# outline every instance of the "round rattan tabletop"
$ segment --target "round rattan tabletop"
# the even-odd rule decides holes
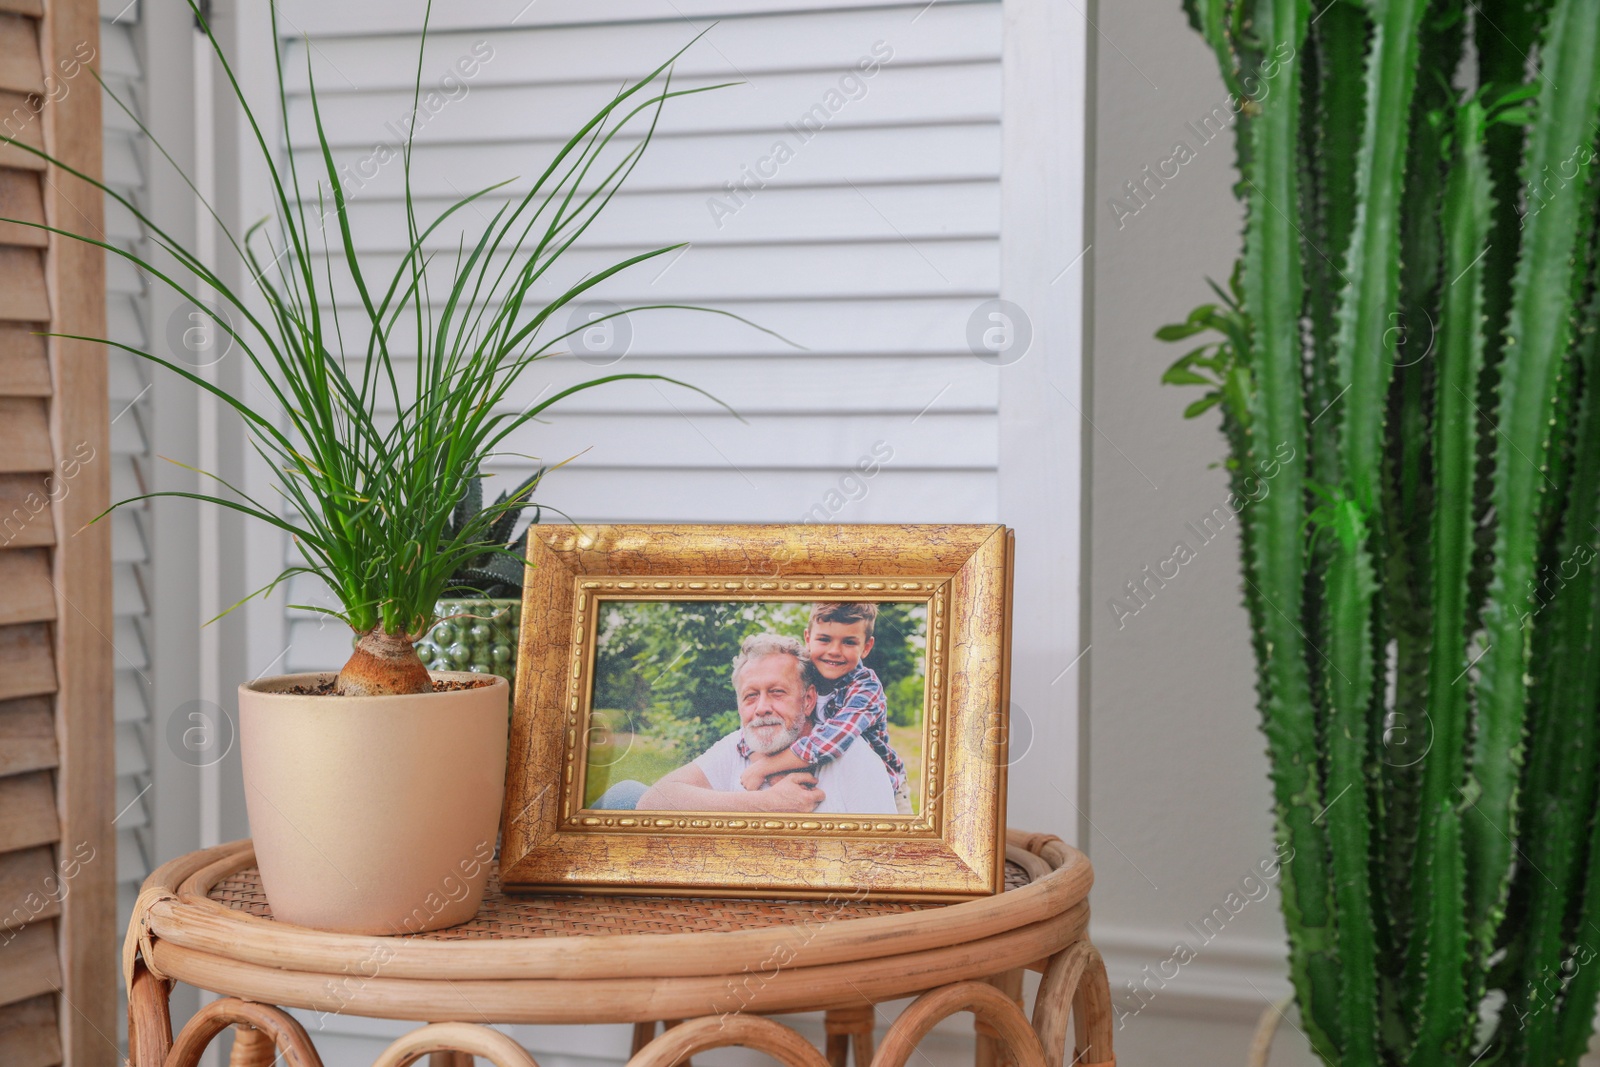
[[[1086,857],[1051,836],[1013,832],[1008,835],[1006,891],[993,897],[953,904],[884,902],[862,899],[783,901],[684,897],[507,895],[492,881],[476,918],[446,930],[392,937],[325,933],[275,921],[262,891],[250,841],[239,841],[182,857],[159,868],[145,883],[128,934],[123,964],[130,991],[130,1046],[134,1067],[186,1067],[223,1027],[239,1026],[234,1065],[249,1064],[253,1039],[265,1052],[260,1062],[318,1063],[305,1032],[277,1007],[436,1023],[449,1041],[378,1062],[385,1067],[434,1051],[437,1063],[453,1063],[439,1049],[465,1049],[505,1067],[522,1062],[483,1023],[637,1023],[635,1067],[675,1050],[659,1067],[718,1044],[756,1044],[796,1067],[843,1060],[831,1046],[829,1060],[808,1060],[769,1013],[828,1010],[830,1034],[854,1043],[859,1067],[870,1057],[872,1005],[901,997],[963,991],[958,1006],[936,1005],[941,1015],[965,1009],[978,1014],[981,1033],[1010,1047],[1019,1064],[1062,1063],[1068,1014],[1077,1015],[1079,1064],[1111,1062],[1109,1004],[1103,968],[1086,935],[1092,871]],[[224,995],[172,1040],[165,1004],[173,980]],[[1045,972],[1031,1025],[1020,1011],[1021,972],[1027,967]],[[693,1020],[654,1040],[657,1020]],[[878,1067],[895,1043],[890,1039],[871,1062]]]

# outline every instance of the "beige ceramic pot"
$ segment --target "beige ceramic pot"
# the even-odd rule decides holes
[[[286,690],[319,685],[333,675],[307,674],[268,678],[240,687],[240,738],[248,816],[264,889],[276,919],[329,932],[403,934],[446,927],[471,919],[477,912],[493,857],[504,788],[508,737],[508,685],[502,677],[473,689],[401,696],[349,697],[298,695]],[[436,680],[486,681],[484,674],[434,672]]]

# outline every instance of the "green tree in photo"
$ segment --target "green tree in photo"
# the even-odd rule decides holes
[[[746,636],[770,631],[802,639],[810,616],[810,601],[611,601],[600,608],[593,702],[604,728],[592,747],[606,747],[607,753],[591,753],[591,784],[628,777],[634,770],[670,768],[695,757],[739,725],[731,678],[732,664]],[[890,720],[912,753],[901,752],[916,777],[913,761],[920,765],[920,737],[924,698],[926,606],[920,603],[880,603],[873,650],[864,660],[885,686]],[[602,775],[599,763],[611,769]]]

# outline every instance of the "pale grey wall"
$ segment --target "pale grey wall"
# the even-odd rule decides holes
[[[1153,340],[1152,332],[1208,299],[1207,275],[1225,282],[1239,244],[1241,210],[1232,195],[1232,132],[1204,144],[1188,126],[1228,99],[1208,49],[1188,25],[1177,0],[1118,0],[1095,11],[1097,57],[1092,376],[1089,601],[1088,844],[1096,869],[1094,935],[1110,960],[1116,1002],[1138,1008],[1126,985],[1147,963],[1158,977],[1147,1007],[1126,1019],[1117,1036],[1119,1060],[1130,1063],[1182,1062],[1202,1067],[1242,1065],[1255,1016],[1285,990],[1278,893],[1244,905],[1208,944],[1186,929],[1224,901],[1273,849],[1266,765],[1254,707],[1253,672],[1232,528],[1202,548],[1137,614],[1119,621],[1106,602],[1193,536],[1184,527],[1227,497],[1216,413],[1185,422],[1180,412],[1200,391],[1158,384],[1161,373],[1186,348]],[[1150,181],[1147,204],[1120,219],[1107,200],[1172,155],[1180,140],[1196,153],[1162,188]],[[1159,966],[1185,936],[1199,952],[1162,986]],[[1281,1039],[1275,1063],[1294,1060]]]

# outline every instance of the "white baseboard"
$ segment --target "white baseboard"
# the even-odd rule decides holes
[[[1238,936],[1225,929],[1208,942],[1201,931],[1185,930],[1181,936],[1132,927],[1093,923],[1089,934],[1107,963],[1113,1005],[1124,1026],[1138,1015],[1149,1014],[1164,1016],[1253,1023],[1267,1007],[1289,993],[1285,945],[1279,940]]]

